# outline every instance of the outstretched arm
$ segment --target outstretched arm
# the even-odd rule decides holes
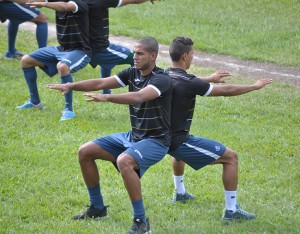
[[[57,11],[62,12],[67,11],[71,11],[75,12],[77,9],[77,7],[75,3],[69,2],[42,2],[36,1],[34,2],[27,2],[26,4],[30,6],[32,8],[40,8],[44,7]]]
[[[130,4],[140,4],[145,2],[149,2],[149,0],[122,0],[122,2],[120,6],[124,6]],[[154,4],[154,2],[157,0],[150,0],[151,3]]]
[[[87,102],[110,102],[120,104],[137,104],[152,100],[158,97],[160,95],[151,87],[148,86],[144,88],[137,92],[129,92],[121,94],[96,94],[88,93],[83,95],[89,98],[86,99]]]
[[[225,83],[225,80],[222,80],[222,78],[227,77],[232,75],[227,71],[226,70],[222,71],[224,70],[220,70],[218,71],[217,71],[211,75],[206,77],[204,77],[201,79],[208,81],[206,82],[217,83]]]
[[[254,84],[250,85],[214,85],[212,90],[209,96],[234,96],[241,95],[245,93],[260,89],[273,82],[273,80],[271,79],[263,79],[255,82]]]
[[[62,96],[63,95],[67,94],[70,90],[80,91],[84,91],[86,92],[91,91],[95,91],[105,89],[112,89],[121,87],[121,85],[120,85],[115,77],[110,77],[103,79],[104,78],[86,80],[73,83],[59,84],[48,84],[46,87],[50,89],[55,89],[61,91]]]

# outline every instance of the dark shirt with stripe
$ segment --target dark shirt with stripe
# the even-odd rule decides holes
[[[204,96],[209,90],[211,86],[208,82],[191,74],[188,74],[185,70],[178,68],[167,68],[166,71],[172,79],[173,86],[173,90],[171,118],[172,140],[171,146],[169,151],[173,151],[179,146],[187,140],[189,133],[193,117],[196,99],[196,95]]]
[[[89,38],[89,17],[88,6],[86,2],[81,0],[73,0],[67,2],[72,2],[76,4],[78,8],[78,11],[74,13],[75,12],[68,11],[60,12],[56,11],[56,23],[57,39],[60,45],[60,50],[65,51],[69,51],[77,49],[84,51],[87,55],[91,56],[91,50]],[[49,0],[49,2],[54,2],[56,1]]]
[[[142,76],[140,71],[135,68],[129,68],[122,71],[116,75],[116,76],[122,86],[128,85],[129,92],[137,92],[149,85],[154,87],[159,90],[160,96],[153,100],[138,104],[129,105],[130,113],[130,117],[132,128],[132,140],[137,141],[150,138],[157,140],[166,146],[170,145],[171,136],[170,121],[171,108],[172,88],[172,82],[170,78],[162,69],[155,67],[150,74],[146,76]]]
[[[109,46],[109,8],[113,8],[117,7],[120,3],[121,0],[87,0],[86,2],[88,3],[89,9],[90,34],[90,39],[93,52],[94,53],[100,52],[105,49]]]

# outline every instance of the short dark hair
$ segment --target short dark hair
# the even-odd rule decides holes
[[[151,53],[154,52],[158,53],[159,49],[159,45],[156,39],[152,37],[143,37],[145,38],[141,38],[138,42],[140,44],[144,45],[147,51]]]
[[[169,48],[169,53],[172,61],[176,62],[180,60],[181,56],[186,53],[189,53],[193,48],[193,43],[192,39],[185,37],[176,37],[170,45]]]

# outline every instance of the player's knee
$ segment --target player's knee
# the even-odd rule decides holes
[[[48,18],[47,17],[44,13],[40,13],[37,17],[30,21],[32,21],[32,22],[37,24],[38,23],[47,23]]]
[[[29,55],[24,55],[21,59],[21,64],[22,68],[26,68],[31,67],[34,65],[32,59]]]
[[[66,75],[70,73],[70,69],[68,65],[64,63],[60,62],[57,64],[57,71],[58,69],[59,74],[64,75]]]
[[[236,165],[238,165],[238,155],[235,151],[231,150],[230,149],[228,160],[229,158],[230,163]]]
[[[129,171],[133,170],[133,166],[130,159],[131,159],[131,158],[123,154],[121,155],[117,158],[117,164],[119,171],[120,169],[121,174],[125,173]]]
[[[88,160],[89,156],[89,155],[88,151],[89,152],[86,146],[84,145],[83,145],[79,147],[78,152],[78,159],[79,163],[81,163],[87,160]]]

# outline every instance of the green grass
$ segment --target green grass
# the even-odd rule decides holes
[[[186,184],[190,192],[196,195],[196,200],[188,204],[171,205],[169,201],[173,190],[173,184],[170,157],[166,156],[160,163],[150,168],[142,179],[143,191],[147,215],[150,219],[154,233],[299,233],[300,228],[299,199],[300,189],[299,155],[300,97],[299,88],[284,83],[276,82],[262,90],[237,97],[198,98],[192,133],[218,140],[239,153],[239,187],[238,200],[245,209],[257,214],[257,219],[249,222],[226,224],[219,222],[224,205],[223,190],[221,180],[222,166],[207,167],[197,172],[187,166],[186,173]],[[28,99],[28,90],[18,61],[8,61],[0,57],[0,87],[2,97],[0,101],[1,114],[0,155],[0,192],[1,196],[0,219],[0,233],[88,233],[125,233],[131,224],[131,206],[121,178],[110,163],[98,162],[101,175],[101,185],[106,205],[110,205],[108,217],[100,221],[91,220],[80,222],[71,221],[72,216],[85,209],[84,205],[90,203],[77,160],[77,150],[80,145],[99,136],[130,129],[127,106],[105,103],[86,103],[81,92],[74,92],[74,104],[77,118],[68,122],[58,122],[65,102],[58,92],[44,88],[45,84],[61,82],[58,76],[50,78],[38,69],[38,82],[41,99],[46,106],[44,111],[32,110],[19,111],[14,108]],[[34,33],[19,31],[19,50],[30,52],[36,48]],[[99,70],[89,66],[73,76],[76,81],[98,76]],[[255,81],[239,77],[228,78],[228,83],[238,83],[249,84]],[[210,74],[211,70],[196,67],[192,67],[190,71],[199,75]],[[5,27],[0,27],[1,38],[0,47],[5,48],[7,39]],[[56,43],[54,38],[50,43]],[[164,67],[169,64],[159,64]],[[115,72],[122,68],[118,67]]]

